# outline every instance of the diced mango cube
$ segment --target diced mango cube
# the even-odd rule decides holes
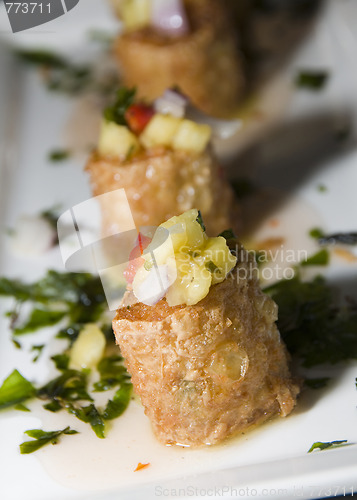
[[[149,24],[151,19],[151,9],[150,0],[122,0],[120,8],[120,14],[126,29],[131,30],[139,29],[144,26]]]
[[[87,323],[80,332],[71,349],[70,356],[70,367],[76,369],[95,367],[103,356],[106,343],[105,337],[103,333],[96,324]]]
[[[172,140],[172,148],[176,150],[181,150],[196,153],[200,153],[204,151],[210,141],[211,135],[211,128],[205,124],[198,124],[190,120],[184,119],[181,122]]]
[[[125,126],[116,124],[116,123],[103,120],[102,123],[98,146],[98,152],[102,155],[106,155],[116,157],[123,160],[140,149],[140,145],[136,136]]]
[[[140,141],[144,147],[148,148],[160,145],[168,147],[171,147],[173,138],[180,124],[181,119],[170,115],[166,115],[158,113],[153,116],[153,117],[145,128],[143,132],[140,136]]]

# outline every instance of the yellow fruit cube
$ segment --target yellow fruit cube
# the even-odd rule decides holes
[[[98,146],[98,152],[102,155],[117,157],[122,160],[125,160],[130,155],[135,153],[141,148],[137,137],[125,126],[116,124],[116,123],[103,120],[102,123]]]
[[[234,267],[236,265],[237,259],[234,255],[232,255],[226,243],[225,237],[220,236],[215,238],[209,238],[203,253],[205,260],[206,268],[212,273],[212,284],[215,284],[224,281],[226,276]]]
[[[153,117],[145,128],[143,132],[140,136],[140,142],[144,147],[148,148],[160,145],[168,147],[171,147],[172,140],[182,120],[174,116],[157,113]]]
[[[75,369],[90,368],[95,367],[103,356],[106,343],[105,337],[103,333],[96,324],[87,323],[80,332],[71,349],[70,356],[70,367]]]
[[[150,0],[122,0],[120,10],[120,14],[126,29],[131,30],[138,29],[146,25],[150,24],[151,16],[151,9]]]
[[[211,129],[208,125],[204,124],[198,124],[190,120],[185,119],[180,121],[181,122],[172,141],[172,148],[176,150],[181,150],[196,153],[200,153],[204,151],[208,144],[210,140],[211,136]]]

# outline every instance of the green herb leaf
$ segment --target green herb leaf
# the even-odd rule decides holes
[[[311,237],[318,240],[324,236],[324,232],[319,228],[314,228],[309,231],[310,238]]]
[[[15,53],[16,56],[24,62],[35,65],[41,65],[53,68],[62,68],[67,65],[66,61],[60,56],[52,52],[44,50],[17,50]]]
[[[103,413],[103,418],[106,420],[111,420],[116,418],[120,416],[126,409],[130,401],[132,390],[132,383],[123,383],[119,389],[116,392],[113,398],[113,400],[109,400],[105,409]]]
[[[56,162],[54,163],[61,162],[62,162],[66,160],[71,156],[71,152],[68,150],[61,149],[58,149],[51,151],[48,156],[48,159],[52,162]]]
[[[68,404],[78,400],[89,401],[93,401],[93,400],[86,390],[87,384],[87,375],[84,371],[71,370],[69,369],[64,371],[60,376],[55,378],[39,389],[37,391],[37,396],[41,399],[48,399],[54,401],[58,401],[64,408]]]
[[[344,446],[346,446],[347,440],[339,440],[341,441],[323,442],[317,442],[313,443],[313,444],[308,451],[308,453],[310,453],[317,449],[321,451],[326,449],[339,447]]]
[[[219,234],[219,236],[221,236],[227,240],[227,241],[231,240],[235,240],[236,238],[236,237],[232,229],[228,229]]]
[[[131,105],[134,101],[136,92],[136,88],[129,89],[122,86],[117,92],[115,101],[113,105],[105,109],[104,114],[105,119],[112,122],[116,123],[120,125],[127,125],[125,114],[127,110]]]
[[[35,357],[33,358],[33,362],[36,362],[39,358],[41,354],[43,349],[44,349],[45,345],[34,345],[33,347],[32,345],[31,351],[35,351],[36,353]]]
[[[56,355],[55,355],[51,357],[51,358],[55,365],[58,371],[63,371],[68,369],[69,361],[69,355],[64,353]]]
[[[14,370],[5,380],[0,388],[0,409],[15,405],[35,396],[35,389],[33,385],[26,379],[22,376],[18,370]]]
[[[102,439],[105,438],[105,424],[103,419],[94,404],[89,404],[91,405],[85,407],[77,408],[72,405],[67,406],[68,411],[76,416],[80,420],[86,423],[89,423],[97,436]]]
[[[214,261],[210,261],[205,264],[206,269],[207,269],[212,273],[216,272],[219,268],[212,262]]]
[[[28,436],[34,438],[34,440],[25,442],[20,445],[20,454],[29,454],[36,451],[44,446],[48,444],[57,444],[59,439],[63,435],[71,435],[79,433],[72,429],[71,430],[69,426],[62,430],[46,432],[42,430],[38,429],[29,430],[25,432]]]
[[[305,261],[301,261],[301,266],[324,266],[328,265],[329,261],[329,253],[327,249],[323,249],[311,256]]]
[[[99,363],[97,368],[100,375],[100,380],[94,384],[94,390],[97,392],[102,392],[111,389],[116,386],[128,381],[129,377],[130,378],[123,363],[123,358],[119,355],[113,355],[115,356],[106,357],[102,359]]]
[[[313,70],[305,70],[298,73],[296,80],[296,84],[298,87],[305,88],[316,91],[320,90],[324,87],[327,82],[329,74],[325,71]]]
[[[201,227],[204,232],[206,231],[206,228],[203,221],[202,215],[200,211],[198,211],[198,215],[196,219],[196,223],[197,222],[199,223]]]
[[[20,403],[14,406],[14,408],[15,410],[20,411],[26,412],[30,412],[30,409],[23,404],[21,403]]]
[[[336,306],[337,298],[333,292],[332,288],[328,286],[323,278],[319,277],[310,282],[302,282],[300,278],[297,276],[291,280],[281,281],[265,289],[277,304],[279,309],[279,314],[277,325],[290,353],[299,357],[305,366],[309,367],[321,364],[333,364],[350,359],[357,359],[357,308],[352,304],[347,303],[339,307]]]
[[[30,317],[26,323],[22,327],[14,328],[14,335],[21,335],[29,333],[45,327],[51,326],[57,323],[65,317],[67,311],[55,311],[40,309],[34,309],[31,313]]]

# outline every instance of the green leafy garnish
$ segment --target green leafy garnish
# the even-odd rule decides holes
[[[83,371],[79,371],[70,369],[64,371],[61,375],[55,378],[39,389],[37,391],[37,396],[41,399],[48,399],[54,401],[56,401],[64,407],[69,403],[76,401],[93,401],[93,398],[87,393],[87,373]]]
[[[51,162],[56,162],[54,163],[62,162],[66,160],[70,157],[71,153],[69,150],[56,149],[58,150],[54,150],[49,153],[48,158]]]
[[[94,404],[90,404],[89,406],[77,408],[72,405],[68,405],[68,411],[76,416],[80,420],[86,423],[89,423],[97,436],[102,439],[105,438],[105,424],[103,418],[98,411]]]
[[[111,420],[116,418],[120,416],[126,409],[130,401],[131,396],[132,392],[132,384],[126,382],[121,384],[121,386],[116,392],[113,398],[113,400],[109,400],[105,409],[103,413],[103,418],[106,420]]]
[[[36,362],[39,358],[45,346],[44,344],[40,345],[36,345],[32,346],[31,351],[34,351],[36,353],[34,359],[33,357],[33,362]]]
[[[30,409],[23,404],[21,403],[20,403],[14,406],[14,408],[15,410],[20,411],[26,412],[30,412]]]
[[[325,71],[313,70],[305,70],[298,73],[296,80],[296,84],[298,87],[310,89],[315,91],[320,90],[324,87],[327,82],[329,74]]]
[[[41,65],[53,68],[62,68],[66,66],[66,61],[60,56],[52,52],[44,50],[17,50],[15,53],[16,56],[24,62],[35,65]]]
[[[196,222],[198,222],[204,232],[206,231],[206,228],[203,221],[202,215],[200,211],[198,211],[198,215],[196,219]]]
[[[205,266],[206,268],[207,269],[212,273],[216,272],[219,268],[212,262],[214,261],[211,261],[207,262]]]
[[[326,186],[322,184],[319,184],[317,188],[319,192],[324,193],[328,191],[326,190],[328,190]]]
[[[227,241],[231,240],[235,240],[236,238],[236,237],[232,229],[227,229],[218,235],[226,239]]]
[[[315,254],[300,263],[301,266],[327,266],[329,262],[329,253],[327,249],[322,249]]]
[[[317,240],[323,237],[324,236],[324,232],[319,228],[314,228],[309,231],[310,238],[311,236],[313,239],[317,239]]]
[[[350,359],[357,359],[357,307],[352,303],[347,303],[340,307],[336,307],[336,300],[332,288],[328,286],[323,278],[318,277],[310,282],[304,282],[297,276],[291,280],[281,281],[265,289],[277,304],[279,309],[279,314],[277,325],[290,353],[299,357],[302,361],[304,366],[309,367],[325,363],[333,364]]]
[[[44,327],[53,325],[65,318],[68,323],[66,327],[67,331],[71,328],[78,331],[84,323],[96,322],[106,308],[106,301],[100,278],[87,273],[60,273],[51,269],[44,278],[33,284],[27,284],[18,280],[0,279],[0,295],[14,297],[19,305],[25,302],[31,302],[35,307],[23,325],[19,326],[13,320],[11,326],[15,335],[29,333]],[[55,303],[57,310],[52,310]]]
[[[22,402],[34,396],[36,391],[34,386],[26,379],[21,375],[19,371],[15,369],[4,381],[0,389],[0,409],[12,406]]]
[[[13,332],[16,335],[21,335],[26,334],[45,327],[52,326],[56,324],[66,316],[66,311],[55,311],[40,309],[33,309],[30,316],[24,324],[20,327],[14,328]]]
[[[131,105],[134,101],[136,92],[135,88],[130,89],[122,87],[116,92],[116,98],[112,106],[106,108],[104,112],[104,116],[107,121],[110,121],[120,125],[127,125],[125,114],[127,110]]]
[[[341,441],[323,442],[317,442],[313,443],[313,444],[308,451],[309,454],[315,450],[319,450],[321,451],[326,449],[339,447],[344,446],[346,446],[347,440],[339,440]]]
[[[99,363],[97,368],[100,375],[100,380],[94,384],[94,390],[98,392],[106,391],[112,388],[125,382],[130,378],[123,364],[123,358],[119,355],[115,355],[103,358]]]
[[[24,432],[30,437],[35,439],[34,440],[23,442],[25,443],[20,444],[20,454],[29,454],[34,452],[48,444],[58,444],[59,438],[63,435],[71,435],[79,433],[72,429],[71,430],[69,426],[62,430],[46,432],[42,430],[38,429],[29,430]]]

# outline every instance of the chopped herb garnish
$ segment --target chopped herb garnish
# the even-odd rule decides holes
[[[214,261],[211,261],[207,262],[205,266],[206,268],[207,269],[212,273],[216,272],[219,268],[212,262]]]
[[[120,416],[126,409],[129,403],[132,392],[132,384],[126,382],[121,384],[120,388],[117,390],[113,398],[113,400],[109,400],[105,409],[103,413],[103,418],[106,420],[111,420],[116,418]]]
[[[31,351],[37,352],[36,353],[36,354],[34,358],[33,357],[33,362],[36,362],[39,358],[41,354],[43,349],[44,349],[45,345],[34,345],[33,347],[32,345]]]
[[[36,391],[33,385],[26,379],[20,374],[18,370],[14,370],[5,380],[0,388],[0,409],[1,409],[15,405],[33,397]]]
[[[227,241],[231,240],[235,240],[236,238],[236,237],[232,229],[228,229],[219,234],[219,236],[221,236],[227,240]]]
[[[16,327],[13,331],[14,335],[21,335],[36,331],[37,330],[46,327],[54,325],[64,318],[66,315],[66,311],[55,311],[40,309],[33,309],[30,316],[26,322],[20,327]]]
[[[37,395],[40,399],[56,401],[60,403],[64,407],[70,403],[77,401],[93,401],[93,398],[87,393],[87,373],[83,371],[79,371],[71,369],[64,370],[62,374],[49,382],[41,388],[37,390]]]
[[[107,357],[103,358],[99,363],[97,368],[100,375],[100,380],[94,384],[94,391],[100,392],[108,390],[129,380],[129,376],[123,364],[123,358],[119,355],[114,355]]]
[[[317,442],[313,443],[313,444],[308,451],[309,454],[315,450],[320,450],[320,451],[331,448],[335,448],[348,445],[347,444],[347,440],[339,440],[341,441],[323,442]]]
[[[15,55],[23,61],[29,64],[39,65],[46,66],[52,68],[62,68],[66,66],[66,61],[60,56],[52,52],[43,50],[16,50]]]
[[[197,221],[200,225],[203,231],[205,232],[206,230],[203,220],[202,215],[200,211],[198,211],[198,215],[196,219],[196,223]]]
[[[64,353],[56,355],[55,355],[51,357],[51,358],[55,365],[58,371],[63,371],[68,369],[69,361],[69,355]]]
[[[89,423],[97,436],[102,439],[105,438],[105,424],[103,419],[94,404],[90,404],[89,406],[77,408],[72,405],[67,406],[69,412],[73,414],[80,420],[86,423]]]
[[[323,249],[318,252],[300,263],[303,266],[327,266],[329,262],[329,252],[325,249]]]
[[[309,233],[310,236],[315,239],[319,239],[323,237],[324,236],[324,232],[319,228],[314,228],[310,230]]]
[[[30,412],[30,409],[23,404],[21,403],[20,403],[14,406],[14,408],[15,410],[20,411],[26,412]]]
[[[120,125],[127,125],[125,114],[127,110],[131,105],[134,101],[136,92],[136,88],[129,89],[122,87],[116,92],[116,98],[112,106],[106,108],[104,112],[104,116],[106,120],[116,123]]]
[[[71,152],[69,150],[65,150],[57,149],[58,150],[54,150],[49,153],[48,158],[51,162],[56,162],[54,163],[62,162],[66,160],[71,156]]]
[[[326,186],[322,184],[319,184],[317,188],[318,191],[322,193],[328,192],[326,191],[328,190]]]
[[[58,444],[59,438],[63,435],[68,435],[77,434],[78,432],[69,428],[69,426],[62,430],[46,432],[42,430],[38,429],[29,430],[24,432],[30,437],[35,439],[34,440],[23,442],[25,443],[20,444],[20,450],[21,454],[29,454],[36,451],[44,446],[48,444]]]
[[[14,297],[20,304],[27,301],[39,306],[33,310],[25,324],[19,327],[13,325],[15,334],[23,334],[46,326],[53,325],[65,317],[69,322],[67,329],[71,327],[75,329],[82,324],[96,321],[106,308],[106,302],[100,278],[87,273],[60,273],[56,271],[49,271],[44,278],[33,284],[26,284],[18,280],[0,279],[0,295]],[[52,311],[53,303],[57,306],[61,305],[61,310]]]
[[[280,332],[290,352],[302,360],[304,366],[309,367],[322,364],[333,364],[350,359],[357,359],[357,310],[354,304],[347,303],[339,307],[336,306],[336,298],[331,287],[329,287],[323,278],[319,277],[310,282],[303,282],[297,275],[294,279],[281,281],[265,289],[272,297],[279,307],[279,315],[277,323]]]
[[[320,389],[324,387],[326,387],[327,384],[330,379],[329,377],[322,377],[320,378],[308,378],[304,380],[304,385],[312,389]]]
[[[298,87],[310,89],[315,91],[320,90],[324,87],[327,82],[329,74],[325,71],[313,70],[305,70],[298,73],[296,80],[296,84]]]

